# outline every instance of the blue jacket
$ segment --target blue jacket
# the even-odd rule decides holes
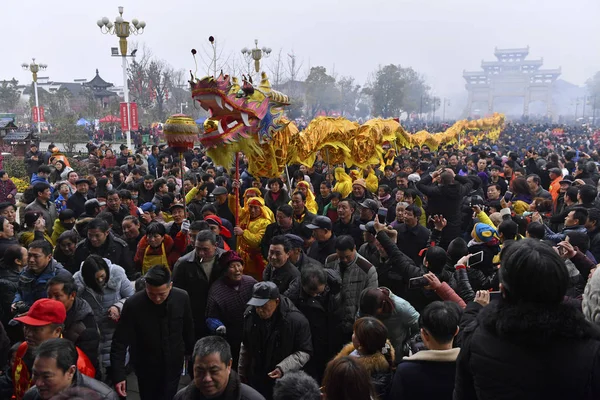
[[[37,175],[37,173],[33,173],[31,179],[31,186],[35,185],[36,183],[40,183],[40,182],[49,184],[50,186],[51,192],[54,192],[54,187],[51,185],[50,184],[47,178],[42,178]]]
[[[31,306],[36,300],[47,297],[46,286],[51,279],[56,276],[71,277],[71,273],[64,269],[62,265],[52,258],[48,266],[43,270],[41,274],[36,276],[28,267],[21,274],[19,278],[18,287],[13,303],[22,301]]]
[[[156,169],[158,161],[156,157],[152,154],[151,154],[149,155],[148,156],[148,164],[149,174],[156,176]]]

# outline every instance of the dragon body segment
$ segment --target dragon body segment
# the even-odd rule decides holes
[[[395,119],[372,119],[361,125],[343,118],[319,117],[311,121],[304,131],[299,131],[296,125],[284,117],[284,109],[289,103],[289,97],[271,88],[266,73],[262,72],[260,85],[253,85],[251,78],[243,77],[241,86],[237,78],[223,75],[190,80],[192,96],[210,115],[204,124],[204,133],[200,135],[200,141],[207,149],[207,153],[217,165],[231,166],[236,152],[242,152],[249,158],[249,171],[254,177],[279,177],[288,163],[297,163],[312,166],[319,151],[327,153],[328,164],[342,164],[361,167],[383,163],[384,144],[405,147],[427,144],[433,150],[444,144],[475,142],[485,137],[496,140],[504,124],[504,116],[500,114],[474,121],[459,121],[445,131],[433,134],[423,131],[412,134],[407,133]]]

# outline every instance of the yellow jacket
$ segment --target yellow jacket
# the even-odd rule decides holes
[[[350,176],[345,172],[343,168],[339,167],[335,169],[335,175],[336,183],[332,191],[339,192],[342,196],[342,198],[346,198],[352,191],[352,180]]]

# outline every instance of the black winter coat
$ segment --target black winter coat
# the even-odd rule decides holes
[[[349,224],[344,224],[339,218],[333,225],[333,232],[335,236],[349,235],[353,237],[357,249],[361,247],[364,241],[362,231],[360,228],[360,222],[354,218]]]
[[[75,300],[70,310],[68,311],[63,332],[63,337],[71,341],[82,351],[87,355],[97,372],[97,376],[99,376],[100,368],[98,367],[99,361],[99,348],[100,338],[99,329],[91,306],[83,299],[75,296]]]
[[[278,199],[274,200],[271,195],[271,191],[267,191],[264,196],[265,205],[276,215],[277,208],[283,205],[288,204],[290,200],[290,196],[286,190],[280,189],[280,193]]]
[[[112,340],[111,353],[111,365],[113,382],[120,382],[126,379],[127,373],[125,366],[126,355],[128,348],[131,358],[131,363],[137,376],[144,379],[170,382],[181,374],[184,356],[191,355],[194,347],[193,322],[189,297],[185,291],[173,287],[168,297],[162,304],[157,305],[150,300],[145,291],[139,292],[128,298],[123,307],[119,321]]]
[[[454,399],[591,399],[600,398],[600,328],[587,322],[581,312],[569,305],[563,304],[553,307],[545,308],[528,304],[512,305],[502,300],[492,303],[480,311],[475,320],[466,326],[460,343],[461,351],[457,360]]]
[[[278,268],[273,268],[271,264],[267,264],[267,265],[263,271],[263,281],[270,281],[274,283],[278,288],[280,293],[284,293],[289,287],[291,282],[296,278],[300,277],[300,273],[296,267],[288,260],[282,267]]]
[[[194,328],[195,338],[198,339],[209,334],[209,332],[205,322],[206,318],[206,309],[209,290],[212,284],[220,277],[219,264],[219,258],[224,252],[224,250],[217,248],[214,262],[210,278],[206,275],[197,258],[196,250],[194,250],[180,258],[173,267],[173,286],[186,291],[190,299],[192,313],[194,321]]]
[[[417,183],[417,187],[428,199],[427,214],[432,215],[441,214],[447,219],[447,225],[442,232],[441,246],[446,248],[450,241],[461,235],[461,206],[464,196],[471,191],[473,185],[473,181],[465,177],[457,175],[454,183],[447,185],[431,185],[432,181],[431,175],[427,174],[421,181]]]
[[[305,371],[319,382],[321,381],[326,364],[337,353],[344,343],[340,340],[341,334],[339,327],[342,317],[341,285],[342,281],[338,272],[331,269],[325,269],[327,276],[327,285],[324,293],[317,297],[310,296],[303,292],[300,277],[294,280],[285,294],[308,320],[310,326],[313,348],[313,355],[309,361],[304,367]]]
[[[92,197],[88,196],[84,196],[78,192],[75,192],[67,201],[67,208],[73,210],[75,214],[75,218],[79,218],[85,211],[85,202]]]
[[[244,319],[243,346],[247,363],[244,373],[249,384],[263,394],[269,393],[274,381],[266,375],[275,369],[277,364],[293,353],[301,351],[312,356],[313,350],[309,323],[302,313],[296,308],[290,299],[281,294],[279,307],[269,321],[262,320],[256,312],[255,307],[251,306],[245,311]]]
[[[13,316],[11,310],[11,306],[18,288],[19,278],[20,273],[16,270],[8,268],[2,263],[0,266],[0,322],[6,326]],[[3,361],[5,360],[0,360],[0,365]]]
[[[310,258],[314,259],[320,263],[324,265],[326,260],[329,255],[336,253],[335,246],[336,236],[332,235],[329,240],[324,242],[314,241],[308,251],[307,254]]]
[[[84,239],[77,244],[74,257],[76,261],[76,265],[80,265],[90,254],[96,254],[104,258],[110,259],[112,263],[120,266],[124,269],[129,279],[133,279],[135,274],[133,267],[133,259],[130,255],[130,252],[127,243],[112,234],[108,234],[105,242],[101,247],[97,248],[92,247],[88,239]]]
[[[293,221],[291,229],[285,230],[280,227],[276,222],[269,224],[266,228],[265,233],[261,241],[260,248],[261,246],[261,252],[264,258],[268,261],[268,253],[272,238],[279,235],[292,234],[296,235],[301,236],[303,229],[301,225],[295,221]]]
[[[39,166],[43,164],[44,158],[43,160],[43,155],[39,150],[36,152],[28,151],[25,155],[24,161],[26,165],[28,178],[31,179],[32,174],[38,172]],[[32,159],[33,155],[37,157],[37,160]]]

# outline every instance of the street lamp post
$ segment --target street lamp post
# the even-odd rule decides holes
[[[450,100],[446,98],[444,98],[443,101],[443,116],[442,121],[443,123],[445,121],[446,107],[447,104],[449,108],[450,106]]]
[[[186,102],[181,102],[180,105],[180,114],[183,114],[183,108],[187,109],[188,107],[188,103]]]
[[[249,62],[254,60],[256,74],[260,72],[260,59],[269,57],[271,52],[271,48],[264,47],[260,48],[258,46],[258,41],[259,40],[255,39],[255,48],[249,49],[246,47],[241,50],[243,55]],[[247,72],[250,73],[250,71]]]
[[[21,67],[25,70],[29,70],[32,74],[34,86],[35,102],[36,106],[38,135],[39,133],[41,136],[41,125],[39,107],[38,89],[37,82],[37,73],[41,70],[45,70],[48,66],[45,64],[37,64],[34,57],[31,64],[23,63]]]
[[[96,22],[97,24],[103,34],[111,34],[119,37],[119,44],[122,61],[124,88],[124,100],[126,104],[127,116],[127,130],[125,131],[127,143],[127,147],[131,148],[131,137],[130,133],[131,125],[131,116],[129,100],[129,94],[127,74],[127,63],[126,59],[127,55],[127,39],[131,33],[138,35],[142,34],[147,24],[143,21],[138,21],[136,18],[132,19],[131,23],[123,19],[123,6],[118,7],[119,12],[119,16],[116,17],[113,24],[106,16]]]

